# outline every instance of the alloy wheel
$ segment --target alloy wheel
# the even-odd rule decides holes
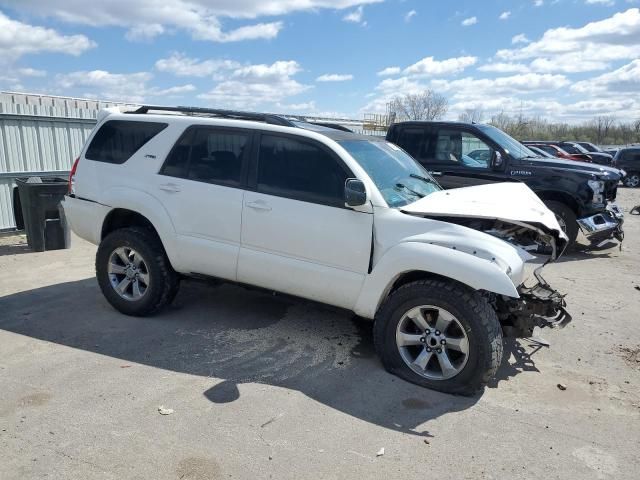
[[[449,312],[439,307],[430,305],[424,305],[415,307],[406,312],[399,322],[396,331],[396,345],[403,360],[415,373],[429,380],[445,380],[455,377],[464,369],[469,357],[469,339],[460,321]]]
[[[144,259],[136,250],[126,247],[119,247],[112,252],[109,258],[108,269],[107,268],[110,284],[118,295],[123,298],[130,301],[136,301],[141,299],[147,292],[150,282],[150,277],[148,268]]]

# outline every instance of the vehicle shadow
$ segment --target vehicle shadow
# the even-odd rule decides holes
[[[532,340],[511,338],[508,337],[503,340],[503,355],[502,362],[495,376],[488,384],[488,388],[497,388],[500,382],[508,380],[523,372],[539,372],[532,357],[545,346]],[[532,349],[528,352],[525,346],[530,346]]]
[[[241,396],[240,384],[254,382],[296,390],[317,401],[359,419],[393,430],[419,436],[431,436],[424,423],[447,413],[468,409],[481,397],[458,397],[431,391],[406,382],[386,372],[374,352],[371,322],[359,319],[350,313],[301,300],[280,297],[227,284],[214,286],[194,281],[185,281],[173,306],[153,318],[127,317],[113,310],[104,299],[93,277],[22,292],[0,298],[0,329],[124,360],[168,370],[211,378],[211,387],[202,393],[210,401],[218,404],[233,402]]]

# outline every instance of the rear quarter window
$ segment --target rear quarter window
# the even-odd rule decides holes
[[[125,162],[139,150],[144,145],[169,125],[165,123],[120,120],[110,120],[103,124],[93,138],[84,157],[90,160],[116,164],[121,164]]]

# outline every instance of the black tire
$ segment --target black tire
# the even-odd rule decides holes
[[[384,366],[389,372],[417,385],[447,393],[463,395],[472,395],[480,390],[492,379],[501,363],[503,350],[501,326],[494,310],[480,293],[458,283],[451,281],[429,279],[406,284],[392,292],[379,310],[374,323],[374,344]],[[462,324],[469,341],[469,350],[467,362],[459,373],[452,378],[441,380],[428,379],[413,371],[403,360],[396,342],[396,331],[398,324],[407,312],[413,308],[422,305],[431,305],[442,308],[451,313]]]
[[[559,221],[565,225],[564,231],[568,237],[568,243],[566,249],[567,251],[573,247],[576,241],[579,231],[579,227],[577,221],[577,217],[574,211],[565,204],[557,201],[549,200],[544,202],[547,207],[555,214]]]
[[[100,244],[96,256],[96,276],[102,292],[111,305],[123,314],[134,316],[150,316],[172,302],[178,292],[180,277],[172,268],[159,238],[153,231],[140,227],[130,227],[113,231],[104,238]],[[133,248],[145,259],[150,280],[147,290],[139,300],[128,300],[123,298],[116,292],[109,279],[108,268],[109,259],[113,251],[121,247]]]
[[[623,184],[625,187],[632,188],[636,188],[640,187],[640,173],[638,172],[628,172],[626,177],[623,180]]]

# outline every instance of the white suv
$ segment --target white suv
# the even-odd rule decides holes
[[[529,337],[534,327],[564,325],[570,320],[561,297],[536,274],[537,283],[525,288],[525,263],[533,257],[525,250],[551,244],[555,257],[567,240],[555,217],[523,183],[506,183],[443,191],[434,179],[404,151],[385,140],[265,114],[191,108],[143,107],[131,112],[103,111],[71,173],[69,194],[62,204],[75,234],[99,246],[96,259],[96,277],[107,300],[120,312],[130,315],[150,315],[174,300],[182,276],[209,276],[306,298],[350,310],[361,316],[374,320],[375,345],[386,369],[409,381],[445,392],[471,394],[490,380],[502,360],[502,330]]]

